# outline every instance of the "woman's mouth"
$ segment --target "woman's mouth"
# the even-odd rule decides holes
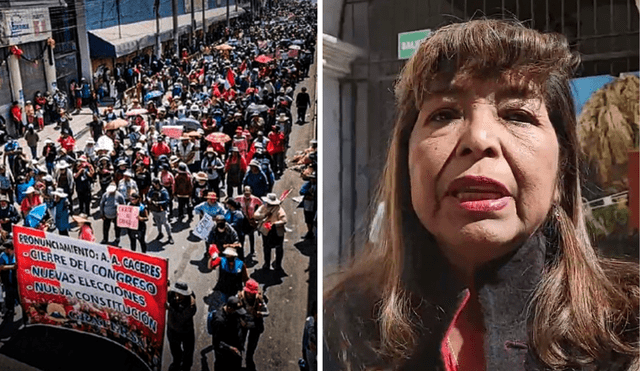
[[[466,211],[481,212],[491,212],[498,211],[504,208],[508,205],[511,196],[506,186],[496,180],[482,176],[465,176],[452,181],[447,191],[447,195],[453,197],[457,202],[457,206]]]

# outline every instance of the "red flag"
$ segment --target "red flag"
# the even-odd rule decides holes
[[[243,61],[239,68],[239,72],[242,73],[244,72],[247,67],[246,63],[246,59],[245,61]]]
[[[213,87],[213,96],[217,97],[218,99],[221,95],[221,94],[218,87],[218,84],[215,84]]]
[[[231,68],[230,67],[227,71],[227,80],[231,88],[232,87],[235,85],[235,74]]]
[[[292,189],[288,189],[288,190],[283,191],[279,198],[280,201],[284,201],[289,195],[292,191]]]

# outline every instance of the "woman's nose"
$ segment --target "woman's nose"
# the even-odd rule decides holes
[[[466,115],[464,124],[461,128],[460,136],[458,146],[456,152],[457,156],[462,157],[473,156],[476,160],[485,157],[498,157],[500,154],[500,144],[498,136],[500,125],[494,113],[489,109],[475,109],[468,115]]]

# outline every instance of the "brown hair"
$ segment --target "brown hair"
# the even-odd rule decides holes
[[[376,350],[394,363],[409,357],[414,350],[417,333],[416,315],[403,281],[403,261],[412,242],[429,235],[418,219],[412,207],[408,181],[408,142],[419,112],[419,106],[429,94],[430,84],[440,77],[459,78],[498,79],[542,95],[557,136],[560,149],[560,172],[557,178],[559,199],[550,212],[547,222],[558,234],[556,256],[546,270],[535,294],[531,309],[533,317],[530,330],[531,346],[542,363],[554,369],[590,364],[609,352],[638,357],[638,268],[636,264],[610,260],[599,257],[589,241],[583,217],[580,187],[579,150],[576,132],[576,120],[569,81],[580,59],[570,52],[567,41],[562,35],[540,33],[513,21],[491,20],[475,20],[464,23],[448,25],[438,30],[424,42],[405,66],[395,87],[397,117],[377,200],[384,203],[384,214],[389,226],[380,231],[379,240],[371,244],[338,284],[326,294],[327,298],[345,288],[348,282],[357,281],[364,285],[382,284],[376,311],[380,339]],[[366,281],[353,279],[358,277],[367,277]]]

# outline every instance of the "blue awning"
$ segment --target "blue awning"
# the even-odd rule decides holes
[[[146,21],[139,22],[89,31],[90,58],[116,58],[127,55],[150,46],[155,45],[156,39],[156,21],[154,19]],[[172,17],[165,17],[160,19],[159,35],[162,43],[173,38],[173,22]],[[205,17],[208,22],[218,22],[226,19],[226,7],[210,9],[205,12]],[[178,17],[178,33],[183,34],[190,31],[191,14],[183,14]],[[195,15],[196,29],[202,28],[202,17],[199,13]],[[237,17],[245,12],[242,8],[237,11],[230,11],[230,18]]]

